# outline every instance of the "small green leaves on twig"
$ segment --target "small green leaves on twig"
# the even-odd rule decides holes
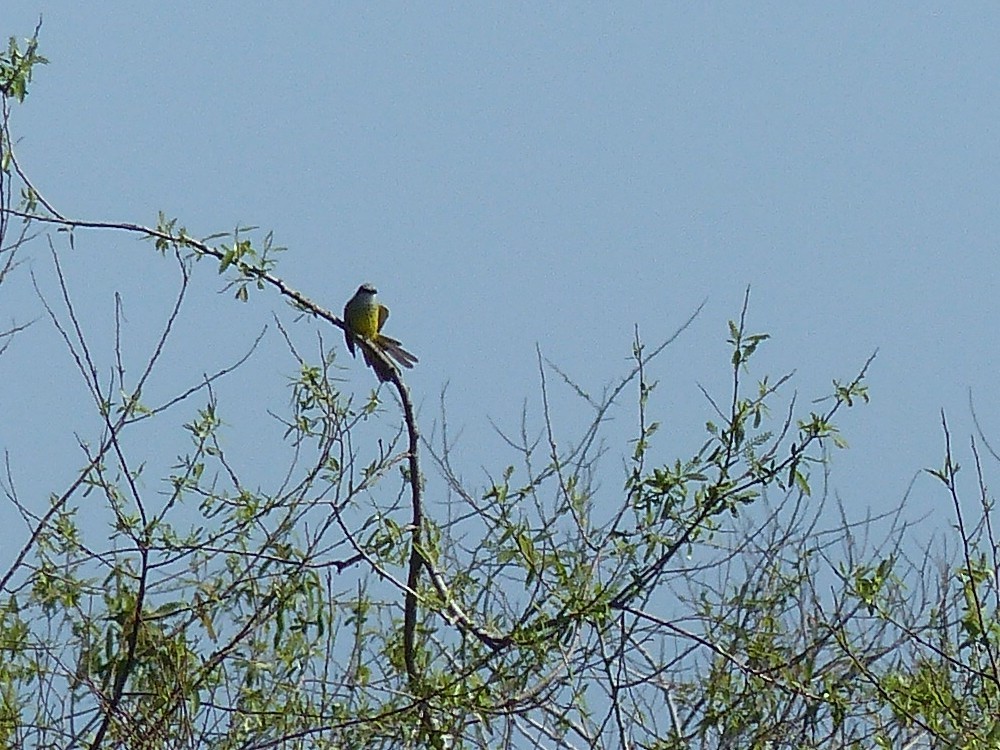
[[[176,250],[187,246],[188,236],[185,227],[177,228],[177,218],[169,219],[161,210],[158,215],[155,235],[149,235],[155,238],[155,248],[164,256],[168,250]]]
[[[739,326],[735,321],[729,321],[730,338],[726,341],[733,347],[732,364],[736,366],[744,365],[755,352],[760,343],[770,338],[770,334],[756,334],[746,335],[742,328],[742,321]]]
[[[31,38],[26,40],[25,50],[21,50],[16,37],[10,36],[7,51],[0,55],[0,95],[6,98],[16,99],[19,103],[23,101],[27,94],[27,87],[32,78],[34,65],[48,64],[48,59],[38,54],[38,35],[41,25],[40,20]]]

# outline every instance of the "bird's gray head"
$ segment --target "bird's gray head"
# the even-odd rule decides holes
[[[371,295],[373,296],[377,294],[377,291],[373,284],[366,282],[357,289],[357,294],[362,295]]]

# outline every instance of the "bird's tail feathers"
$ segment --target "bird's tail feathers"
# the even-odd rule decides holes
[[[367,346],[362,346],[361,348],[366,365],[370,367],[375,373],[380,382],[386,382],[391,380],[392,372],[392,366],[377,356],[372,354]]]
[[[400,341],[393,338],[380,334],[376,343],[379,348],[389,357],[403,367],[409,369],[413,367],[418,362],[418,358],[403,348]]]

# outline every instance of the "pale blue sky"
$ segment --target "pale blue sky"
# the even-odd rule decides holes
[[[277,271],[292,285],[335,311],[364,279],[375,282],[393,313],[387,328],[422,359],[409,378],[427,430],[447,381],[453,429],[465,429],[462,460],[476,483],[478,466],[499,470],[508,460],[486,419],[515,429],[524,398],[538,414],[535,345],[592,392],[626,372],[635,323],[651,344],[666,337],[706,298],[705,312],[650,373],[661,382],[651,409],[667,426],[657,450],[661,458],[686,457],[700,445],[709,412],[696,383],[722,394],[727,379],[726,320],[737,316],[745,285],[752,284],[751,329],[774,335],[760,362],[774,374],[794,367],[803,400],[827,392],[831,378],[851,378],[876,346],[881,352],[871,371],[872,404],[843,421],[853,450],[837,457],[833,485],[856,512],[898,501],[915,470],[940,462],[939,408],[947,408],[961,442],[970,431],[966,390],[973,388],[985,426],[1000,424],[996,392],[998,233],[1000,9],[989,3],[528,4],[90,3],[4,0],[2,35],[27,36],[42,13],[41,51],[50,58],[14,119],[22,162],[46,196],[71,217],[152,223],[161,209],[199,236],[250,223],[271,230],[288,249]],[[133,326],[164,315],[170,270],[148,246],[126,238],[81,234],[69,266],[81,295],[94,293],[94,340],[108,321],[113,290],[121,290]],[[248,306],[202,291],[190,325],[205,337],[174,352],[166,368],[205,370],[227,363],[282,304],[270,293],[253,295]],[[53,335],[34,332],[4,360],[8,371],[52,361],[51,387],[60,394],[67,358]],[[19,421],[15,468],[38,461],[33,410],[9,402]],[[277,345],[252,363],[263,387],[282,388],[291,368]],[[9,296],[0,316],[21,321],[39,314],[28,283],[23,297]],[[914,515],[945,502],[928,479],[913,497]],[[365,393],[374,379],[352,362],[349,382]],[[204,291],[219,283],[213,267],[197,267]],[[572,401],[561,397],[566,438],[573,435]],[[633,414],[630,400],[615,415],[624,430]],[[37,252],[31,267],[50,274],[45,254]],[[605,487],[621,487],[612,461]]]

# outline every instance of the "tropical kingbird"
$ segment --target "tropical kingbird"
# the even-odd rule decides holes
[[[376,349],[405,368],[412,368],[418,359],[403,348],[398,340],[380,333],[389,315],[389,309],[377,301],[377,290],[369,282],[360,286],[355,294],[346,304],[344,309],[345,339],[352,356],[356,356],[354,336],[363,339]],[[361,348],[366,364],[373,369],[381,382],[390,380],[391,374],[384,361],[372,355],[363,344]]]

